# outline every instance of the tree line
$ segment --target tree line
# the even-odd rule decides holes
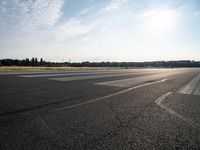
[[[49,64],[42,59],[42,57],[39,61],[38,59],[33,57],[32,59],[27,58],[25,59],[20,60],[16,59],[1,59],[0,61],[0,65],[3,66],[41,66]]]
[[[0,66],[41,66],[58,67],[62,66],[81,67],[126,67],[124,68],[133,67],[165,67],[169,68],[178,67],[200,67],[200,61],[180,60],[182,61],[161,61],[143,62],[88,62],[90,61],[82,62],[51,62],[43,60],[43,58],[38,59],[34,57],[30,59],[28,58],[20,60],[18,59],[0,59]]]

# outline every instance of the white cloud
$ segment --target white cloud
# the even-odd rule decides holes
[[[138,16],[139,18],[143,18],[148,17],[153,15],[158,11],[156,9],[152,9],[152,10],[144,12],[144,13]]]
[[[55,32],[57,42],[58,41],[62,41],[68,38],[74,37],[86,34],[90,32],[94,29],[94,24],[84,25],[82,24],[81,20],[76,19],[72,19],[68,21],[67,21],[64,23],[56,27]]]
[[[24,1],[20,0],[1,0],[0,3],[0,21],[3,22],[8,25],[20,27],[25,30],[34,29],[38,28],[36,27],[49,26],[54,25],[62,15],[62,11],[61,9],[64,3],[64,0],[28,0]]]
[[[113,12],[119,9],[119,7],[127,2],[127,0],[111,0],[109,4],[104,7],[101,11],[106,12]]]
[[[152,9],[148,11],[141,13],[143,14],[138,15],[138,18],[145,19],[143,18],[148,18],[154,16],[159,16],[164,18],[165,17],[170,15],[171,16],[177,16],[175,17],[181,16],[181,13],[174,10],[166,9],[161,9],[155,8],[153,9]]]

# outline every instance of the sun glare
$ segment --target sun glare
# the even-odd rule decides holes
[[[159,34],[161,33],[165,33],[169,31],[174,27],[175,19],[174,17],[175,15],[174,11],[170,10],[156,10],[149,16],[148,21],[148,26],[149,26],[151,31],[155,31]]]

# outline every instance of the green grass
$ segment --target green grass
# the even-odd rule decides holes
[[[17,66],[1,66],[0,69],[0,71],[55,71],[53,70],[58,71],[66,71],[70,70],[68,71],[73,70],[105,70],[114,69],[118,69],[120,68],[108,67],[23,67],[19,66],[21,67]]]

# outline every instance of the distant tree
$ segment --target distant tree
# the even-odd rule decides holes
[[[44,65],[43,64],[43,58],[41,58],[40,61],[40,66]]]
[[[20,60],[16,59],[1,59],[0,61],[0,65],[5,66],[14,66],[12,65],[19,66],[39,66],[37,65],[44,66],[66,66],[83,67],[87,67],[85,66],[92,67],[126,67],[124,68],[133,67],[171,67],[169,68],[176,67],[200,67],[200,61],[192,61],[188,60],[176,61],[163,61],[145,62],[88,62],[90,61],[82,62],[46,62],[41,58],[39,62],[38,63],[38,59],[33,57],[30,61],[29,58],[28,58]]]
[[[29,58],[26,58],[25,61],[25,66],[27,66],[31,65]]]
[[[38,66],[38,62],[37,58],[35,58],[34,65],[34,66]]]
[[[31,60],[31,66],[34,66],[35,64],[35,60],[34,56]]]
[[[12,60],[10,59],[3,59],[1,62],[2,65],[5,66],[11,66],[12,64]]]

